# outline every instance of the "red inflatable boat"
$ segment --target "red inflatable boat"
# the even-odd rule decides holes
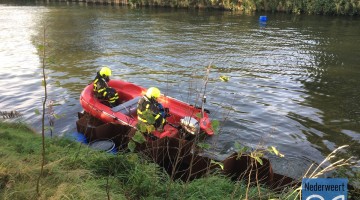
[[[122,103],[115,107],[111,108],[105,105],[93,95],[93,85],[89,84],[82,92],[80,98],[80,102],[84,110],[84,111],[106,123],[115,123],[129,126],[136,129],[137,119],[137,112],[136,114],[138,100],[146,93],[146,89],[135,84],[119,80],[110,80],[109,86],[117,90]],[[209,117],[207,112],[202,112],[202,108],[195,107],[186,103],[167,96],[162,95],[158,98],[158,102],[162,104],[164,108],[169,108],[169,112],[170,116],[166,118],[168,123],[164,126],[164,132],[153,131],[153,135],[159,138],[168,137],[179,137],[180,130],[185,130],[188,134],[193,135],[197,133],[208,135],[214,135]]]

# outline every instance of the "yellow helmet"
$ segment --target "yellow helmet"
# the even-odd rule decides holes
[[[111,69],[107,67],[103,67],[103,69],[102,67],[99,73],[101,76],[106,77],[110,77],[112,72],[111,73]]]
[[[151,87],[147,90],[146,95],[148,98],[154,98],[156,99],[161,96],[159,95],[161,94],[159,89],[155,87]]]

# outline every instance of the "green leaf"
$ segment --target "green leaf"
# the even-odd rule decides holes
[[[229,77],[227,76],[223,76],[223,75],[219,77],[220,80],[224,82],[228,82],[229,81]]]
[[[214,134],[217,134],[219,130],[219,128],[220,122],[217,120],[212,120],[211,123],[212,130],[214,131]]]
[[[153,116],[153,112],[149,110],[145,110],[147,111],[144,111],[144,117],[147,121],[148,124],[155,124],[155,117]]]
[[[45,126],[44,129],[46,131],[50,131],[48,130],[53,131],[54,131],[54,127],[50,126]]]
[[[45,86],[46,85],[46,81],[44,80],[42,80],[41,86]]]
[[[136,145],[134,141],[129,141],[128,145],[128,149],[132,152],[134,152],[134,151],[136,147]]]
[[[276,148],[277,147],[272,146],[268,148],[268,151],[271,153],[275,154],[275,155],[280,157],[284,157],[284,154],[280,153]]]
[[[144,122],[139,122],[137,125],[138,129],[143,133],[147,132],[146,124],[142,123]]]
[[[279,151],[273,146],[271,146],[272,149],[276,156],[277,155],[278,156],[279,155]]]
[[[146,128],[147,128],[147,132],[150,133],[154,131],[155,131],[155,127],[152,125],[147,125]]]
[[[196,145],[202,149],[206,149],[207,150],[211,148],[211,145],[206,143],[199,143]]]
[[[240,154],[240,156],[245,153],[247,153],[245,152],[249,149],[248,148],[244,146],[245,147],[243,147],[237,151],[239,157]]]
[[[261,164],[259,165],[263,165],[263,162],[261,158],[259,157],[252,157],[259,163]]]
[[[234,147],[235,151],[238,153],[238,157],[239,157],[246,152],[247,152],[248,148],[249,147],[244,146],[240,146],[242,145],[237,142],[235,142]]]
[[[141,144],[146,141],[145,137],[143,135],[140,131],[136,131],[134,137],[133,135],[132,140],[136,142]]]
[[[139,156],[135,153],[131,154],[130,154],[127,156],[128,160],[134,163],[138,163],[139,161]]]
[[[224,170],[224,166],[223,163],[212,160],[211,159],[211,163],[214,164],[219,165],[222,170]]]
[[[34,110],[34,111],[36,115],[40,115],[40,111],[37,109]]]
[[[234,144],[234,145],[235,150],[239,150],[243,147],[240,145],[241,144],[236,141]]]
[[[256,156],[261,158],[265,156],[264,155],[262,152],[255,152],[255,154]]]

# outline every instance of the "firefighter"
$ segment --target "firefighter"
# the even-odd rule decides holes
[[[103,103],[110,107],[114,107],[118,104],[119,98],[118,94],[115,89],[108,86],[108,82],[110,81],[110,77],[112,73],[110,68],[106,67],[102,67],[100,71],[98,71],[96,76],[93,82],[93,90],[95,95],[98,99],[103,100]]]
[[[163,128],[166,122],[165,115],[162,113],[164,112],[161,104],[157,102],[157,98],[160,97],[160,91],[158,88],[154,87],[150,87],[147,91],[145,95],[138,101],[137,111],[138,119],[139,120],[145,123],[145,124],[152,125],[156,128],[155,129],[161,132],[163,131]],[[151,113],[154,118],[154,124],[150,124],[147,119],[146,116],[146,112]]]

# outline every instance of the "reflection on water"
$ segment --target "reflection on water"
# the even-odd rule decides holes
[[[1,89],[1,94],[0,99],[1,105],[0,109],[5,111],[18,110],[25,114],[25,120],[32,122],[36,122],[32,120],[34,109],[33,105],[38,105],[41,99],[35,98],[41,94],[40,88],[41,82],[38,75],[39,71],[39,57],[36,49],[32,42],[32,36],[38,34],[36,30],[36,22],[38,19],[41,8],[35,10],[29,7],[23,7],[21,10],[16,7],[8,7],[0,6],[0,39],[1,43],[0,50],[0,55],[1,65],[0,69],[1,77],[0,81]]]
[[[215,65],[209,76],[207,108],[212,111],[212,117],[222,121],[221,133],[207,141],[215,145],[214,153],[227,154],[231,152],[235,141],[255,148],[259,144],[275,146],[289,156],[288,160],[293,162],[295,157],[299,158],[295,165],[302,166],[304,162],[301,157],[317,161],[321,161],[326,153],[343,144],[351,144],[351,149],[346,153],[359,156],[360,115],[359,96],[360,75],[359,58],[360,53],[355,41],[360,33],[357,27],[359,19],[338,18],[314,16],[269,15],[266,26],[260,25],[257,16],[249,16],[226,12],[211,12],[159,9],[132,9],[108,6],[87,6],[83,4],[57,4],[51,6],[19,7],[0,6],[1,28],[1,39],[6,46],[0,48],[1,56],[6,58],[3,64],[1,85],[9,85],[10,90],[1,87],[1,109],[9,108],[21,110],[30,121],[38,127],[38,118],[33,112],[34,108],[40,108],[41,90],[39,72],[39,59],[35,46],[40,43],[44,25],[47,33],[49,65],[48,73],[50,86],[50,98],[61,104],[57,106],[55,112],[66,116],[55,121],[55,128],[60,132],[73,131],[77,114],[81,109],[78,100],[81,91],[94,77],[99,66],[106,65],[113,69],[113,78],[119,78],[136,83],[145,87],[157,86],[167,95],[192,103],[196,97],[194,93],[201,89],[206,66],[211,64]],[[220,75],[230,76],[230,81],[226,83],[218,81]]]

